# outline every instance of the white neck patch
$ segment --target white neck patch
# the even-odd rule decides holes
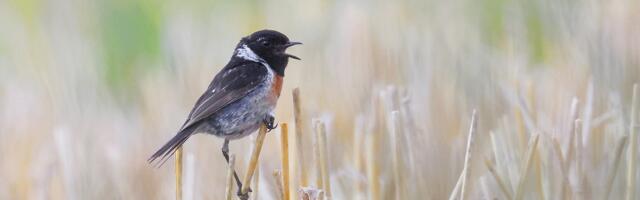
[[[260,57],[256,54],[245,44],[236,50],[235,55],[236,56],[244,59],[247,60],[255,62],[258,62],[268,67],[268,65],[265,60]]]

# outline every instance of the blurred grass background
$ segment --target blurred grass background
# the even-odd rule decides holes
[[[590,194],[599,199],[604,192],[602,188],[617,139],[628,134],[632,85],[640,80],[640,2],[631,0],[594,1],[544,0],[363,1],[293,0],[264,1],[88,0],[2,0],[0,9],[0,199],[172,199],[174,190],[173,166],[168,164],[157,170],[146,163],[146,158],[173,135],[213,76],[227,62],[240,38],[262,28],[276,29],[305,44],[289,50],[304,60],[289,62],[282,96],[277,109],[277,122],[293,122],[291,88],[301,88],[304,115],[309,125],[314,117],[328,121],[331,179],[343,184],[333,184],[335,199],[356,199],[358,191],[351,187],[363,181],[364,172],[353,165],[355,136],[359,123],[368,128],[376,123],[372,106],[379,95],[391,86],[406,95],[403,115],[412,120],[405,132],[409,187],[412,199],[447,199],[461,171],[471,110],[478,109],[479,127],[468,199],[504,198],[487,174],[482,161],[487,157],[493,160],[489,132],[507,138],[525,135],[524,139],[504,139],[504,143],[516,145],[503,148],[517,156],[498,167],[515,183],[521,154],[526,150],[526,137],[540,133],[541,186],[530,185],[524,199],[556,199],[555,183],[562,179],[553,175],[559,173],[551,153],[552,139],[568,145],[573,121],[570,113],[572,98],[578,99],[578,117],[588,125],[583,130]],[[210,136],[198,135],[187,141],[186,152],[194,162],[190,193],[194,199],[220,199],[224,196],[225,165],[219,150],[223,141]],[[267,135],[260,169],[267,173],[280,168],[278,138]],[[251,139],[233,141],[230,150],[245,162],[250,152]],[[394,193],[388,166],[382,164],[380,180],[386,195]],[[625,164],[615,181],[611,199],[623,198]],[[262,199],[276,199],[269,173],[262,174],[266,189],[259,190]],[[386,163],[391,155],[381,148],[378,163]],[[246,164],[237,164],[241,172]]]

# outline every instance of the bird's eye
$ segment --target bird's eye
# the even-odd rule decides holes
[[[270,42],[266,41],[262,41],[261,44],[266,47],[268,47],[272,44]]]

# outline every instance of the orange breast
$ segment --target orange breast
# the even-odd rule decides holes
[[[279,97],[281,92],[283,81],[283,77],[278,75],[275,75],[274,81],[272,87],[272,91],[271,91],[273,95],[277,98]]]

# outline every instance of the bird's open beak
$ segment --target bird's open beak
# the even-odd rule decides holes
[[[292,46],[299,45],[303,44],[300,42],[288,42],[288,43],[284,45],[284,49],[286,49]],[[300,60],[300,58],[296,56],[290,54],[284,53],[286,56],[294,59]]]

